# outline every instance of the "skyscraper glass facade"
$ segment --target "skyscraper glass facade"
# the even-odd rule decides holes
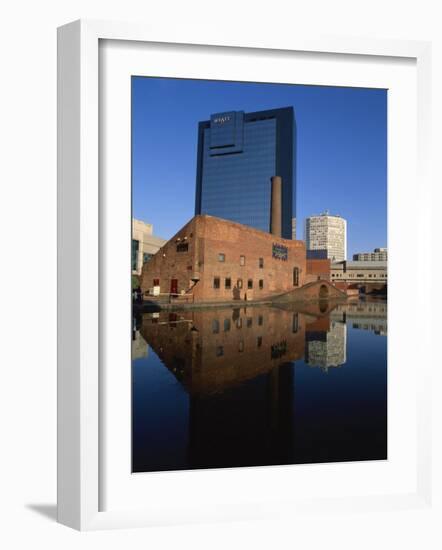
[[[276,175],[282,177],[282,237],[292,239],[292,218],[295,214],[294,178],[295,170],[295,127],[293,107],[250,113],[239,111],[213,114],[210,119],[199,123],[198,155],[195,214],[208,214],[240,223],[265,231],[269,231],[270,223],[271,177]]]

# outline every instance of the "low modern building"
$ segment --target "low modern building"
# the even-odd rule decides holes
[[[387,263],[386,261],[345,261],[343,262],[336,262],[331,264],[331,282],[361,283],[382,283],[386,284],[388,280]]]
[[[388,253],[387,248],[375,248],[373,252],[358,253],[353,255],[353,261],[388,261]]]
[[[153,226],[140,220],[132,219],[132,274],[140,276],[143,265],[153,257],[166,242],[166,240],[153,235]]]
[[[331,215],[327,211],[317,216],[311,216],[305,219],[305,241],[308,254],[314,253],[315,250],[320,257],[325,257],[334,262],[337,262],[346,260],[347,236],[347,229],[346,220],[340,216],[335,215]]]

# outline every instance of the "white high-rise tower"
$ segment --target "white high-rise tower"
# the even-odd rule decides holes
[[[330,215],[328,211],[316,216],[308,217],[305,221],[305,239],[307,251],[323,251],[323,256],[330,259],[334,262],[344,261],[347,257],[347,234],[346,220],[340,216],[336,215]]]

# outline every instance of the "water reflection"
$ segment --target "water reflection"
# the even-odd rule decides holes
[[[343,305],[324,303],[305,306],[226,308],[147,314],[134,320],[133,343],[133,471],[140,471],[374,459],[386,458],[386,338],[378,338],[387,333],[387,308],[385,302],[356,302]]]

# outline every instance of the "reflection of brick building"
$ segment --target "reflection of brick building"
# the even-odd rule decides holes
[[[206,215],[196,216],[162,247],[160,251],[142,268],[141,287],[145,294],[154,286],[160,286],[160,293],[184,294],[191,295],[193,302],[209,302],[240,300],[253,300],[262,299],[301,287],[307,282],[318,279],[317,275],[308,275],[306,267],[306,255],[304,242],[288,240],[266,232],[247,227],[237,223]]]
[[[196,310],[187,312],[180,315],[175,313],[161,314],[156,320],[146,316],[141,327],[141,334],[165,364],[183,384],[190,394],[208,394],[221,391],[271,371],[282,364],[302,359],[304,355],[305,339],[305,323],[304,316],[297,312],[268,308],[250,308]]]

